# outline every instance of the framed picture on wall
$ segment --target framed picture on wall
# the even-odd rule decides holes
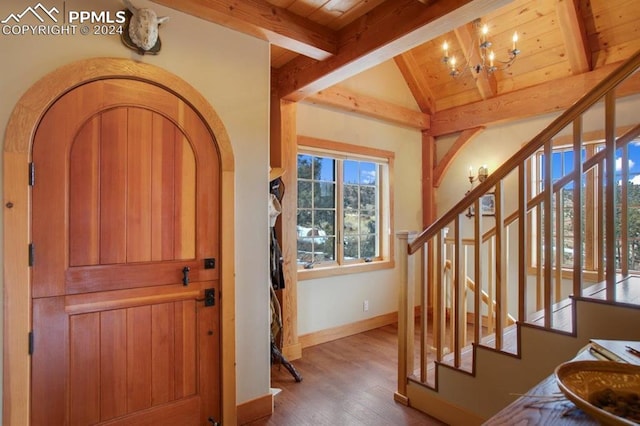
[[[482,216],[495,216],[495,193],[488,193],[481,197],[480,202],[480,209]],[[466,214],[467,217],[473,217],[475,214],[475,209],[474,205],[471,205],[468,210]]]
[[[480,200],[480,209],[483,216],[495,216],[495,193],[486,193]]]

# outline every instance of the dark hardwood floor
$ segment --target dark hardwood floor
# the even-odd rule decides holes
[[[302,359],[291,362],[303,377],[302,382],[296,383],[288,371],[280,365],[272,366],[272,387],[282,389],[274,398],[275,404],[274,414],[249,424],[253,426],[272,425],[284,426],[323,425],[343,426],[358,425],[374,426],[379,425],[443,425],[439,421],[418,411],[394,402],[393,395],[396,389],[397,373],[397,327],[392,325],[305,349]]]

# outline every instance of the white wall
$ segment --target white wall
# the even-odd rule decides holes
[[[86,35],[0,35],[0,55],[3,65],[0,80],[0,131],[3,135],[12,110],[22,94],[41,77],[67,63],[91,57],[125,57],[162,67],[190,83],[208,100],[224,123],[231,141],[235,158],[236,236],[237,399],[239,403],[267,394],[270,382],[268,264],[268,223],[267,219],[269,79],[269,45],[265,42],[189,16],[144,0],[133,0],[137,7],[149,7],[171,19],[161,27],[162,52],[157,56],[140,56],[123,46],[118,36]],[[66,0],[66,10],[118,11],[124,7],[117,0]],[[0,21],[12,13],[21,13],[26,6],[38,3],[19,0],[5,0],[0,3]],[[56,6],[62,12],[62,0],[42,0],[46,7]],[[222,253],[228,257],[234,253]]]
[[[298,105],[297,134],[391,151],[395,153],[394,176],[393,176],[395,231],[420,229],[422,220],[421,191],[421,133],[417,130],[389,124],[355,114],[348,114],[304,103]],[[298,334],[302,335],[397,311],[398,305],[398,268],[319,279],[298,281]],[[340,84],[355,92],[377,97],[396,104],[418,109],[395,64],[391,60]],[[369,300],[369,311],[363,312],[363,300]]]

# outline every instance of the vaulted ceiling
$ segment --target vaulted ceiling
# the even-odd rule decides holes
[[[273,89],[281,98],[297,101],[308,97],[318,102],[340,102],[335,86],[345,79],[389,59],[394,59],[427,120],[414,119],[418,128],[431,128],[434,135],[450,133],[501,120],[498,115],[479,117],[474,106],[482,104],[484,108],[508,108],[517,93],[519,98],[528,97],[532,103],[548,101],[539,92],[553,92],[557,96],[574,87],[571,96],[606,76],[614,67],[640,49],[640,1],[636,0],[153,0],[158,3],[269,41],[271,45],[271,62],[273,73]],[[496,56],[495,63],[499,69],[492,73],[476,72],[468,67],[480,63],[482,51],[479,47],[480,23],[488,27],[487,37]],[[443,43],[448,42],[448,57],[456,57],[459,75],[452,77],[450,67],[443,62]],[[513,46],[512,35],[518,31],[517,47],[520,52],[515,61],[506,68],[499,61],[505,60]],[[516,118],[531,113],[523,105],[513,103],[511,113]],[[556,105],[538,106],[540,112],[562,107],[566,99]],[[472,121],[461,127],[452,123],[462,117]],[[429,117],[439,118],[430,122]]]

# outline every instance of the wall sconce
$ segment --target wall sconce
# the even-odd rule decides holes
[[[485,181],[488,176],[488,167],[485,165],[483,165],[478,168],[477,174],[475,177],[473,173],[473,168],[471,165],[469,168],[469,176],[468,176],[470,184],[473,185],[473,182],[477,181],[481,182],[481,183]]]
[[[488,167],[485,165],[483,165],[478,168],[477,175],[474,176],[473,168],[471,165],[469,168],[469,173],[468,177],[471,187],[465,194],[465,196],[469,194],[473,188],[473,183],[476,181],[483,182],[487,179],[488,175]],[[481,208],[483,216],[492,215],[487,209],[485,205],[489,200],[488,195],[494,196],[493,194],[489,194],[481,197]],[[470,206],[467,211],[466,215],[469,219],[475,215],[475,211],[474,206]]]

